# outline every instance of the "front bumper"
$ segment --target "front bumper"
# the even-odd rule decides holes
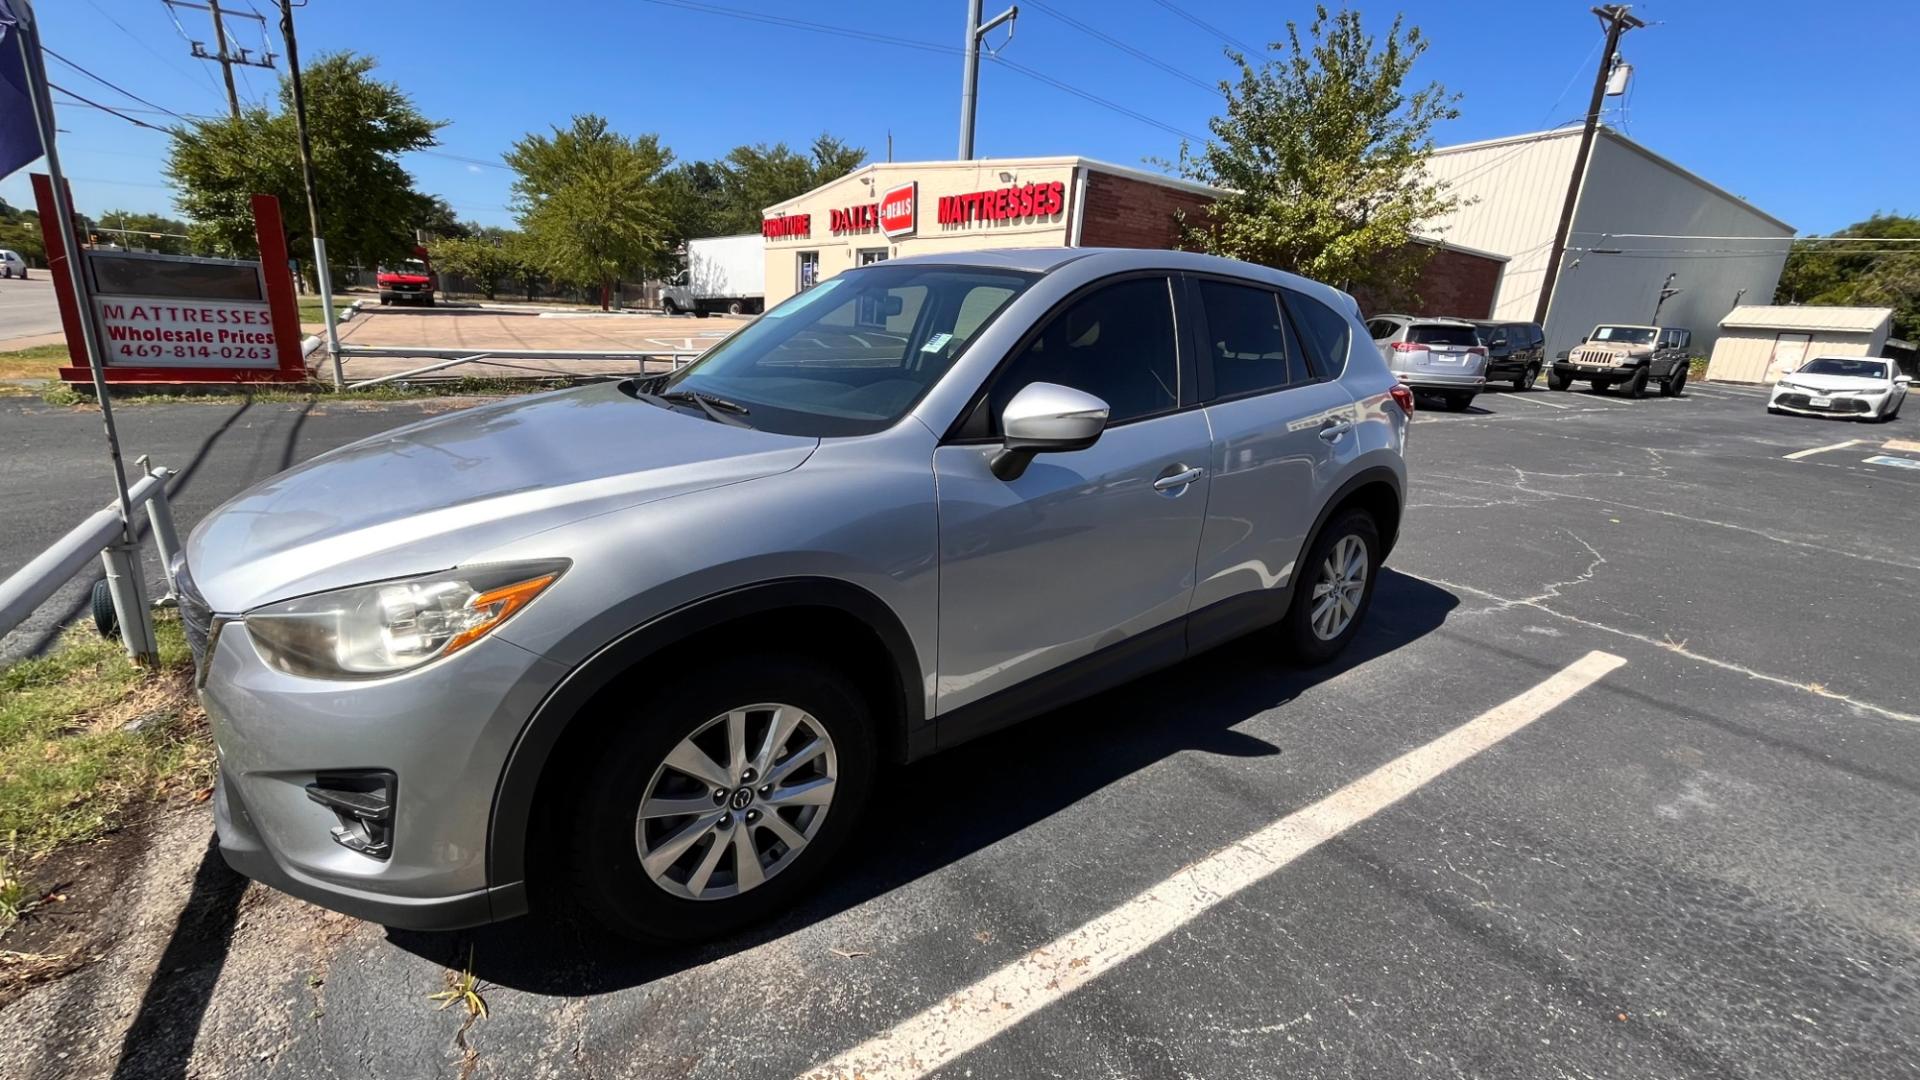
[[[566,672],[562,666],[492,636],[452,657],[397,676],[360,683],[292,677],[265,664],[241,621],[226,625],[212,650],[202,694],[221,762],[216,821],[220,849],[231,867],[252,878],[327,908],[390,925],[421,929],[449,929],[511,917],[526,910],[523,882],[490,880],[487,856],[495,791],[511,750],[538,703]],[[389,769],[397,779],[392,808],[392,850],[382,859],[352,850],[333,837],[344,821],[334,810],[310,799],[306,789],[321,773]]]
[[[1815,406],[1811,404],[1814,395],[1798,391],[1776,391],[1770,399],[1770,407],[1806,415],[1853,418],[1877,415],[1885,400],[1885,395],[1872,397],[1856,396],[1828,396],[1830,404],[1826,406]]]
[[[1465,391],[1477,392],[1485,389],[1486,381],[1485,374],[1460,374],[1419,371],[1397,371],[1393,374],[1402,384],[1414,389]]]
[[[1551,366],[1555,375],[1576,380],[1591,380],[1597,378],[1615,381],[1630,379],[1640,370],[1642,366],[1622,366],[1600,367],[1577,364],[1566,361],[1557,361]]]

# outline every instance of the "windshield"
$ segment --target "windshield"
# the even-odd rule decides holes
[[[1648,345],[1654,343],[1657,332],[1653,327],[1600,326],[1595,330],[1590,340],[1598,342],[1607,342],[1624,343],[1635,345]]]
[[[1846,358],[1818,358],[1806,363],[1798,373],[1811,374],[1849,376],[1882,379],[1887,377],[1887,366],[1881,361]]]
[[[891,426],[932,387],[983,328],[1038,278],[1032,274],[972,267],[878,265],[836,276],[785,301],[663,383],[655,392],[693,391],[745,406],[753,427],[790,434],[820,436],[865,434]]]
[[[1410,343],[1432,345],[1436,344],[1469,347],[1480,344],[1476,329],[1468,325],[1415,325],[1408,330],[1407,339]]]
[[[383,273],[418,275],[424,276],[428,271],[424,261],[417,259],[409,259],[394,263],[382,264],[378,270]]]

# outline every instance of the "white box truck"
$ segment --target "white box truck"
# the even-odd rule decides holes
[[[763,309],[765,269],[763,239],[758,233],[746,235],[692,239],[686,243],[685,268],[663,287],[661,297],[662,308],[670,315],[687,312],[702,316],[715,312],[737,315],[758,313]]]

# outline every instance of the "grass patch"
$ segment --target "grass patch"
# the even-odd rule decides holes
[[[213,756],[202,713],[192,691],[191,659],[178,619],[155,619],[161,660],[157,669],[144,670],[129,662],[118,640],[102,639],[88,627],[75,627],[47,656],[21,661],[0,672],[0,836],[7,840],[0,852],[0,918],[10,897],[17,912],[20,865],[65,844],[93,839],[117,827],[129,805],[146,797],[207,789],[213,779]]]
[[[64,366],[69,362],[67,347],[63,344],[36,346],[19,350],[0,352],[0,379],[56,378],[58,367]]]

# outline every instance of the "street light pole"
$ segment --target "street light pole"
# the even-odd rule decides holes
[[[986,34],[1000,25],[1017,19],[1018,9],[1017,4],[982,24],[983,0],[967,0],[967,18],[965,39],[961,111],[958,157],[962,160],[973,159],[974,138],[980,44]]]
[[[1617,49],[1621,37],[1627,30],[1643,27],[1644,22],[1630,14],[1630,6],[1622,4],[1609,4],[1590,10],[1606,24],[1607,35],[1568,188],[1538,297],[1533,321],[1545,326],[1554,289],[1589,160],[1592,143],[1608,87],[1608,78],[1617,60]]]
[[[291,0],[281,0],[281,26],[286,48],[311,236],[314,249],[316,282],[319,288],[334,387],[336,391],[343,388],[340,348],[324,242],[320,228],[317,190],[312,161],[312,152],[293,17]]]

